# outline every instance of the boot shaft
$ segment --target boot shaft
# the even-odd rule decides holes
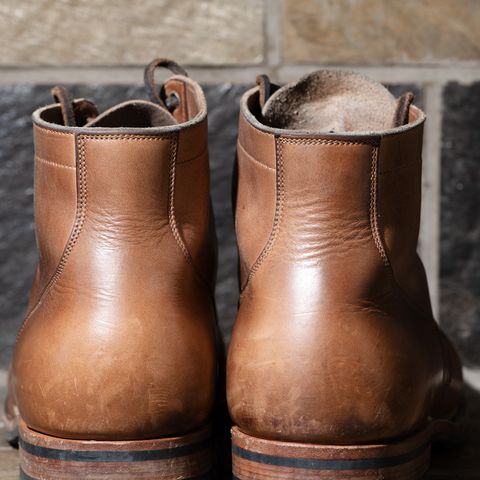
[[[200,86],[180,73],[171,77],[153,99],[157,103],[138,100],[126,102],[74,125],[63,124],[79,118],[86,104],[82,99],[72,103],[60,89],[60,103],[36,111],[33,116],[35,133],[35,203],[39,264],[31,293],[29,311],[17,339],[12,370],[12,389],[21,417],[29,428],[60,438],[118,440],[153,438],[180,434],[200,428],[208,422],[214,399],[216,363],[215,312],[213,297],[215,241],[210,213],[206,102]],[[147,72],[147,88],[154,77],[151,67]]]
[[[377,134],[318,134],[271,128],[260,123],[249,106],[259,101],[254,90],[246,94],[242,102],[237,153],[238,175],[236,222],[240,256],[242,289],[246,287],[265,261],[265,275],[272,279],[256,283],[272,286],[271,282],[286,277],[288,270],[310,271],[313,276],[321,270],[325,301],[334,301],[361,294],[370,271],[370,282],[383,276],[387,270],[393,271],[396,279],[415,300],[427,314],[431,313],[424,272],[416,253],[420,219],[423,113],[415,107],[410,107],[410,123],[403,127]],[[282,297],[285,284],[280,280],[280,286],[271,289]],[[256,222],[256,229],[251,228],[252,222]],[[413,282],[412,267],[416,272]]]
[[[242,294],[229,352],[227,383],[229,406],[234,421],[245,434],[282,441],[333,444],[373,443],[414,431],[430,416],[450,415],[458,403],[461,376],[458,359],[433,320],[424,268],[416,252],[420,218],[422,140],[424,113],[409,104],[409,94],[396,101],[386,89],[357,75],[320,71],[289,86],[264,88],[265,79],[242,97],[237,155],[236,226],[240,258]]]
[[[203,94],[197,85],[185,78],[174,77],[166,84],[166,90],[179,89],[186,81],[192,91],[186,96],[182,95],[180,105],[189,104],[192,111],[189,118],[183,110],[177,116],[179,121],[185,120],[181,126],[171,125],[156,128],[124,129],[89,126],[85,127],[66,128],[48,123],[43,119],[58,116],[60,108],[57,104],[34,113],[35,154],[35,210],[37,241],[40,259],[39,278],[41,291],[64,262],[81,235],[92,251],[85,251],[81,269],[93,270],[88,275],[92,281],[103,282],[101,259],[105,257],[111,261],[113,252],[123,252],[118,267],[125,268],[130,259],[141,260],[143,251],[146,268],[168,268],[169,261],[165,264],[165,245],[158,241],[162,236],[173,237],[177,246],[169,253],[178,260],[183,259],[195,266],[211,287],[213,260],[211,222],[209,216],[209,173],[206,108]],[[151,266],[151,253],[157,251],[161,265]],[[98,120],[97,124],[108,123],[108,113]],[[126,253],[132,249],[139,250],[137,254]],[[95,259],[99,260],[98,265],[91,264]]]

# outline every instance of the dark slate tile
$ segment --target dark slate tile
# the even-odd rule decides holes
[[[18,327],[24,312],[36,257],[34,236],[33,213],[33,162],[32,131],[30,117],[32,106],[43,103],[49,96],[43,87],[8,86],[0,88],[0,261],[0,294],[1,316],[0,349],[0,364],[3,369],[8,363]]]
[[[452,83],[447,85],[444,92],[444,109],[442,155],[441,204],[441,324],[458,347],[464,364],[471,367],[480,367],[480,177],[480,83],[467,86]]]
[[[237,269],[238,261],[232,207],[232,199],[231,192],[233,167],[235,158],[240,96],[247,90],[246,86],[226,84],[206,87],[206,94],[209,111],[209,149],[212,174],[212,198],[214,206],[219,247],[219,255],[218,278],[216,290],[217,307],[220,324],[227,344],[228,344],[236,313],[238,298],[238,288]]]

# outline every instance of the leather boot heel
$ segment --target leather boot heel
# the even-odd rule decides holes
[[[419,480],[429,468],[431,443],[440,440],[454,442],[463,440],[463,427],[452,422],[444,421],[436,421],[421,432],[415,435],[393,443],[370,445],[337,445],[339,446],[284,442],[261,439],[242,433],[236,426],[232,430],[233,476],[234,480],[273,480],[282,479],[287,480],[296,479],[309,480],[326,479],[375,480]]]
[[[49,479],[76,480],[80,478],[97,479],[188,479],[211,479],[212,453],[210,441],[210,431],[208,427],[196,432],[179,437],[143,440],[115,441],[72,440],[53,437],[36,432],[28,428],[24,422],[20,421],[19,426],[20,478],[25,480],[36,479]]]

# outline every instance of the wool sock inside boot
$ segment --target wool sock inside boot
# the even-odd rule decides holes
[[[171,113],[164,108],[152,102],[141,100],[131,100],[119,104],[104,111],[103,113],[91,115],[77,115],[76,126],[87,127],[128,128],[138,128],[159,127],[173,125],[178,123]],[[46,122],[61,125],[65,125],[65,120],[59,103],[46,107],[40,114],[40,118]],[[84,99],[74,100],[74,111],[77,112],[79,106],[86,104],[94,105]]]
[[[119,127],[128,128],[138,128],[159,127],[163,126],[174,125],[178,123],[173,116],[164,108],[158,105],[148,101],[138,100],[132,100],[117,105],[107,110],[88,123],[83,126],[88,127],[106,127],[115,128]]]
[[[410,92],[397,99],[381,84],[358,74],[339,71],[317,71],[302,78],[296,83],[289,84],[277,90],[266,100],[262,110],[262,123],[275,128],[312,131],[322,133],[367,132],[381,131],[400,126],[408,122],[410,104],[414,97]]]

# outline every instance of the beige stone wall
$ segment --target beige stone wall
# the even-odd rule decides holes
[[[284,61],[293,63],[306,62],[317,62],[333,64],[402,65],[434,65],[457,61],[466,62],[480,60],[480,2],[475,0],[286,0],[282,22],[284,33]]]
[[[261,0],[227,1],[136,0],[3,0],[0,5],[0,65],[140,65],[157,55],[176,57],[181,62],[193,65],[234,65],[257,64],[263,61],[263,4]]]
[[[190,0],[4,0],[0,4],[0,64],[7,66],[39,65],[72,66],[140,65],[156,54],[175,57],[181,62],[197,66],[224,66],[269,65],[272,60],[269,49],[277,47],[275,63],[293,65],[308,63],[363,65],[444,65],[450,62],[472,63],[480,60],[480,4],[477,0]]]
[[[424,192],[420,248],[428,271],[434,304],[438,303],[440,160],[441,130],[444,86],[451,81],[470,83],[480,80],[480,0],[1,0],[0,5],[0,84],[31,83],[137,83],[142,80],[137,67],[157,56],[167,56],[187,65],[192,76],[202,82],[227,82],[252,84],[257,73],[267,73],[279,83],[293,80],[316,68],[327,66],[356,70],[388,83],[416,83],[421,90],[428,119],[425,135]]]

